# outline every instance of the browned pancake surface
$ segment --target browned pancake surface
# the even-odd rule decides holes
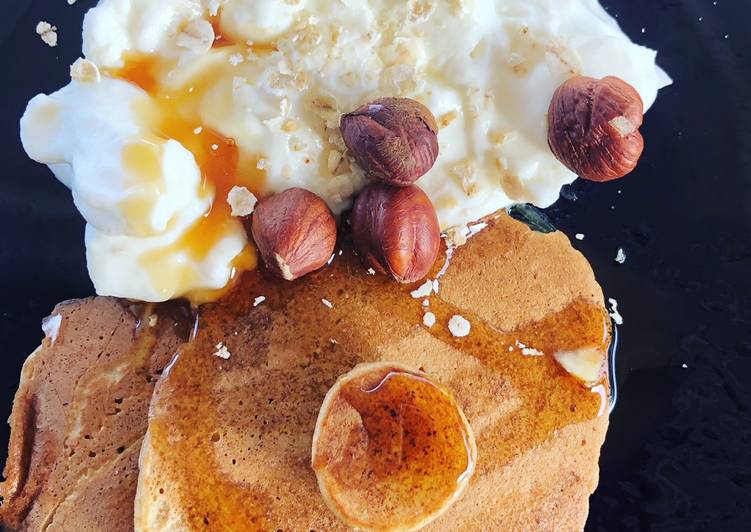
[[[457,252],[429,308],[439,318],[433,329],[422,326],[423,302],[388,280],[366,275],[357,261],[345,254],[329,268],[294,284],[273,284],[251,275],[223,302],[203,307],[196,340],[185,346],[157,386],[152,403],[152,416],[142,453],[135,525],[138,530],[243,530],[336,530],[344,528],[325,506],[310,465],[310,449],[316,418],[325,394],[338,377],[362,362],[395,361],[429,373],[453,391],[477,435],[478,468],[464,496],[431,527],[436,530],[520,529],[574,530],[583,528],[590,494],[597,484],[597,460],[607,424],[600,397],[583,387],[555,363],[552,352],[591,346],[605,348],[608,341],[608,321],[599,288],[585,259],[573,250],[563,234],[539,235],[504,215]],[[472,333],[465,339],[454,338],[447,330],[448,319],[457,313],[472,322]],[[545,357],[522,356],[517,341],[544,351]],[[229,361],[213,355],[220,342],[230,350]],[[262,305],[252,306],[256,295],[268,298]]]
[[[172,321],[165,315],[150,327],[148,319],[138,321],[144,307],[133,307],[109,298],[93,298],[59,304],[51,315],[60,317],[60,326],[54,338],[48,337],[24,365],[10,420],[11,436],[8,461],[4,473],[7,480],[0,485],[3,500],[0,517],[4,529],[81,531],[94,530],[123,531],[132,530],[132,514],[138,470],[137,461],[147,422],[148,407],[156,378],[179,344]]]

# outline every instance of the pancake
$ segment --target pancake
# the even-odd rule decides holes
[[[428,306],[392,281],[367,274],[357,260],[345,250],[328,268],[293,284],[265,280],[259,273],[248,274],[225,300],[201,308],[196,338],[183,346],[154,389],[148,430],[142,447],[135,511],[135,530],[347,530],[323,501],[311,463],[311,444],[320,408],[328,391],[341,376],[363,363],[388,362],[423,372],[451,392],[471,425],[477,448],[477,465],[462,497],[426,529],[431,530],[582,530],[588,511],[588,498],[597,485],[599,452],[608,425],[605,386],[591,390],[565,371],[553,354],[595,348],[604,355],[609,341],[609,322],[601,291],[588,264],[562,233],[538,234],[504,214],[488,221],[489,226],[456,251]],[[454,315],[466,319],[472,327],[466,337],[456,337],[447,326]],[[437,318],[432,328],[423,323],[427,310]]]
[[[3,529],[23,530],[132,531],[133,502],[138,472],[137,460],[147,423],[147,411],[154,383],[180,342],[174,322],[167,313],[152,314],[148,307],[130,305],[111,298],[91,298],[59,304],[45,323],[46,337],[42,344],[27,360],[23,368],[10,419],[11,433],[8,458],[0,491],[3,502],[0,508],[0,519]]]

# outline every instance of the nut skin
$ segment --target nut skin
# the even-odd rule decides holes
[[[372,183],[365,188],[356,199],[351,216],[352,231],[355,245],[364,263],[380,272],[390,274],[400,283],[411,283],[419,281],[427,276],[438,256],[440,245],[440,230],[437,216],[433,205],[427,195],[418,186],[402,187],[395,187],[380,183]]]
[[[281,193],[270,196],[260,201],[253,212],[251,233],[266,267],[276,275],[288,281],[292,281],[324,266],[333,254],[337,237],[336,221],[325,202],[315,194],[299,188],[292,188]]]
[[[603,182],[621,178],[634,170],[644,149],[644,140],[638,129],[643,123],[644,108],[640,95],[631,85],[616,77],[606,77],[600,80],[582,76],[577,76],[563,83],[554,94],[548,114],[548,144],[559,161],[583,178],[592,181]]]
[[[433,166],[439,154],[439,146],[437,136],[438,128],[434,117],[429,109],[417,101],[406,98],[383,98],[364,105],[351,113],[345,114],[341,117],[340,126],[344,141],[350,153],[369,178],[396,186],[409,186],[429,171]]]

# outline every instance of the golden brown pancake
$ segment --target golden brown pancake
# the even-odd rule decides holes
[[[129,305],[110,298],[91,298],[59,304],[48,322],[51,326],[44,342],[27,360],[23,369],[10,420],[11,436],[8,461],[4,473],[6,479],[0,486],[3,503],[0,509],[2,529],[86,531],[132,531],[133,502],[138,472],[137,460],[146,426],[148,405],[158,375],[180,343],[172,320],[165,314],[155,321],[146,307]],[[146,319],[138,320],[143,311]]]
[[[311,466],[311,443],[322,399],[340,376],[362,363],[387,361],[425,372],[452,392],[474,431],[478,452],[475,472],[463,496],[427,529],[437,530],[582,530],[588,511],[588,498],[597,485],[599,452],[607,426],[603,397],[574,380],[555,360],[553,353],[594,347],[604,352],[609,341],[609,322],[601,291],[588,264],[561,233],[542,235],[502,214],[456,253],[428,308],[392,281],[366,274],[355,258],[344,252],[330,267],[293,284],[268,282],[257,274],[246,275],[238,288],[222,302],[202,307],[196,339],[183,347],[155,388],[148,430],[141,453],[134,526],[138,530],[346,530],[324,503]],[[456,314],[470,321],[471,333],[462,339],[452,336],[446,324]],[[438,318],[433,328],[422,325],[426,309]],[[255,307],[258,295],[267,299]]]

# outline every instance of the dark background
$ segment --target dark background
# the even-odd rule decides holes
[[[593,497],[588,530],[751,530],[751,153],[751,29],[751,0],[604,0],[632,39],[661,51],[658,60],[676,82],[661,93],[644,126],[647,149],[638,171],[621,181],[601,186],[578,181],[548,215],[567,234],[585,233],[585,241],[574,243],[590,259],[608,297],[617,298],[624,317],[617,362],[620,397],[601,459],[601,485]],[[40,321],[60,301],[94,293],[85,268],[82,223],[66,190],[45,168],[27,159],[19,143],[18,122],[27,100],[39,91],[52,92],[68,82],[68,65],[79,56],[81,17],[95,1],[81,0],[69,7],[65,0],[5,1],[0,16],[0,49],[4,63],[4,81],[0,85],[0,295],[0,342],[3,358],[0,382],[0,418],[7,419],[23,361],[41,340]],[[34,29],[40,19],[58,26],[59,46],[53,49],[43,44]],[[4,459],[9,428],[0,422],[0,459]],[[613,261],[619,246],[624,248],[629,258],[623,266]]]

